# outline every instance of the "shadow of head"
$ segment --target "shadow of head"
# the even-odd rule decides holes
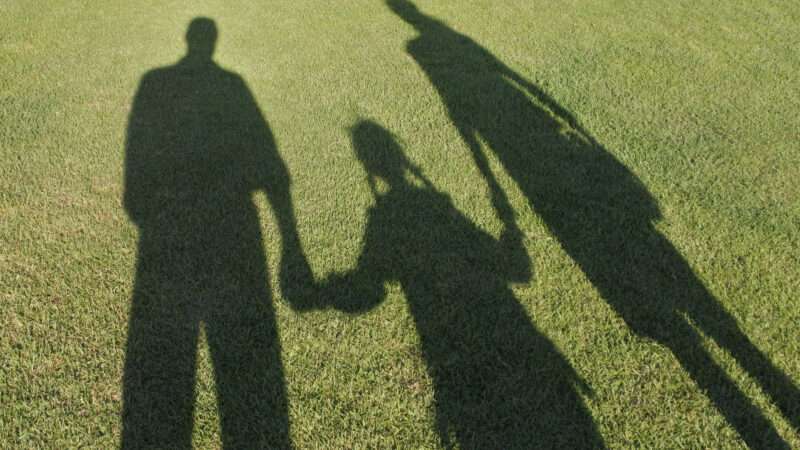
[[[396,14],[408,23],[413,25],[421,20],[424,16],[413,2],[406,0],[386,0],[387,6]]]
[[[212,19],[204,17],[197,17],[190,22],[186,35],[186,39],[188,48],[187,54],[194,59],[203,60],[211,60],[214,52],[218,35],[218,31],[215,23]]]
[[[357,157],[371,178],[379,178],[392,187],[398,187],[405,183],[404,174],[411,165],[395,138],[388,130],[371,120],[362,120],[352,128],[352,135],[353,147]]]

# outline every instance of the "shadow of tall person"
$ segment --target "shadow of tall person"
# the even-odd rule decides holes
[[[437,432],[446,448],[482,449],[543,448],[596,448],[605,446],[577,389],[588,388],[552,343],[534,327],[508,285],[512,282],[524,282],[530,279],[530,262],[510,206],[493,178],[489,180],[493,203],[506,228],[498,240],[477,227],[455,208],[449,196],[437,191],[407,158],[391,134],[373,121],[360,121],[352,131],[353,147],[366,170],[375,196],[375,204],[369,209],[362,251],[353,271],[331,275],[321,289],[321,297],[330,299],[338,309],[356,313],[375,306],[385,298],[385,282],[400,282],[419,336],[422,354],[433,382]]]
[[[704,286],[675,247],[652,224],[661,216],[656,202],[639,180],[577,124],[572,115],[547,95],[470,38],[449,28],[446,24],[419,11],[414,4],[406,0],[386,0],[391,10],[420,33],[408,43],[407,50],[434,85],[452,120],[479,166],[484,165],[479,138],[493,151],[555,237],[605,299],[635,333],[665,345],[745,441],[752,446],[786,446],[771,423],[756,408],[705,350],[698,332],[690,322],[728,352],[756,380],[794,428],[800,427],[800,395],[795,384],[755,347],[733,319]]]
[[[257,190],[265,191],[282,237],[281,286],[285,295],[294,285],[311,281],[311,275],[297,237],[287,169],[278,153],[275,140],[243,78],[219,67],[212,59],[218,32],[213,20],[196,17],[187,30],[188,53],[175,65],[150,71],[143,78],[135,96],[127,130],[124,206],[140,231],[137,268],[129,325],[125,367],[122,447],[191,448],[198,332],[204,327],[213,366],[223,448],[289,448],[287,405],[278,334],[270,294],[259,217],[251,196]]]

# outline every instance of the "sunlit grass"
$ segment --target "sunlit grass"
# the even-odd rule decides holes
[[[275,135],[278,150],[290,170],[298,233],[317,279],[356,266],[373,194],[351,144],[351,128],[361,119],[372,119],[396,135],[407,155],[468,220],[497,239],[503,230],[485,183],[433,86],[405,48],[418,33],[379,1],[320,2],[168,1],[146,7],[133,2],[72,0],[31,2],[11,0],[0,7],[0,267],[0,448],[114,448],[121,436],[122,384],[129,311],[134,282],[138,234],[122,206],[125,136],[132,98],[142,75],[152,68],[174,64],[185,51],[184,32],[192,17],[213,17],[221,33],[215,60],[244,78]],[[795,382],[800,382],[800,205],[797,180],[800,175],[800,91],[797,87],[800,11],[793,4],[735,0],[723,6],[708,2],[613,2],[447,1],[419,1],[420,9],[474,40],[565,107],[613,157],[637,176],[658,203],[663,217],[655,226],[673,244],[715,298],[761,351]],[[512,288],[536,328],[550,340],[589,387],[582,399],[607,446],[618,448],[738,448],[745,444],[667,348],[633,334],[566,252],[497,158],[488,152],[491,166],[516,213],[533,269],[531,281]],[[292,440],[299,448],[427,448],[442,445],[434,425],[433,389],[409,306],[399,285],[390,284],[383,304],[359,316],[328,309],[298,314],[284,300],[277,284],[281,239],[265,196],[256,193],[281,344]],[[197,448],[218,447],[220,442],[215,384],[206,342],[200,338],[193,440]],[[793,448],[800,445],[798,433],[737,361],[708,340],[704,343],[717,362]]]

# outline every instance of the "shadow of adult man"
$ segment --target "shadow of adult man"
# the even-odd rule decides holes
[[[198,333],[204,327],[213,364],[223,447],[289,448],[287,406],[278,335],[270,295],[259,217],[251,194],[263,189],[270,203],[282,237],[281,282],[284,295],[312,278],[297,236],[287,168],[278,153],[275,140],[243,78],[218,66],[212,59],[217,37],[216,24],[209,18],[196,18],[190,23],[187,33],[188,53],[175,65],[150,71],[143,78],[135,96],[127,130],[124,206],[140,232],[136,276],[129,325],[124,378],[123,449],[145,446],[191,448],[191,442]]]
[[[386,0],[391,10],[420,33],[406,48],[435,87],[452,121],[480,167],[485,165],[479,138],[492,150],[554,236],[608,302],[634,332],[665,345],[745,441],[752,446],[785,446],[785,442],[762,413],[754,406],[704,349],[700,335],[687,319],[722,346],[758,382],[793,426],[800,427],[800,395],[795,384],[756,347],[697,277],[676,248],[652,224],[661,217],[657,203],[638,178],[579,126],[573,116],[534,84],[515,72],[475,41],[422,12],[409,0]]]

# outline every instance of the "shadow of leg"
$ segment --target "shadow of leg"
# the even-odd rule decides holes
[[[209,319],[206,327],[208,340],[214,367],[222,433],[223,448],[271,448],[282,449],[291,447],[289,438],[288,411],[280,353],[280,346],[273,313],[266,304],[260,305],[255,300],[249,305],[229,305],[223,310],[218,310]]]
[[[747,444],[752,448],[783,448],[787,446],[773,425],[745,395],[703,348],[701,337],[683,316],[685,312],[702,331],[707,333],[738,359],[746,357],[748,361],[741,364],[748,371],[748,364],[770,364],[741,332],[733,319],[698,279],[687,262],[667,238],[649,225],[636,229],[614,228],[600,220],[603,239],[589,240],[584,247],[570,247],[571,253],[580,261],[594,283],[601,288],[603,296],[636,334],[650,338],[669,348],[690,376]]]
[[[733,318],[709,297],[707,301],[694,303],[689,310],[693,318],[703,330],[707,334],[716,341],[718,345],[728,351],[748,374],[757,380],[761,387],[778,407],[790,425],[800,432],[800,392],[794,382],[768,359],[749,339],[741,330]]]
[[[164,448],[191,449],[191,441],[194,397],[196,352],[198,324],[184,314],[185,308],[170,308],[160,303],[164,300],[148,297],[144,292],[137,292],[134,296],[127,346],[124,379],[123,433],[121,447],[125,449],[142,448]],[[172,307],[179,307],[171,302]]]
[[[786,442],[782,439],[773,426],[756,406],[751,403],[741,391],[703,348],[699,336],[695,330],[681,318],[677,317],[659,329],[668,330],[669,336],[665,336],[659,341],[669,347],[682,366],[738,433],[750,448],[788,448]]]

